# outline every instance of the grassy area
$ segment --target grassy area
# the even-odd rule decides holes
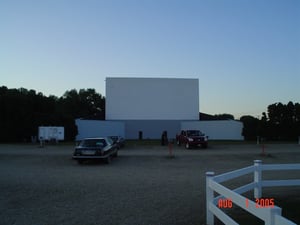
[[[126,145],[131,146],[150,146],[161,145],[161,140],[159,139],[145,139],[141,140],[126,140]],[[208,142],[210,143],[209,144],[214,145],[218,145],[231,144],[229,145],[236,144],[256,144],[256,142],[247,141],[243,141],[225,140],[213,140]]]
[[[236,140],[209,140],[209,145],[227,145],[225,144],[232,145],[237,145],[252,144],[256,144],[256,142],[252,141]]]
[[[210,146],[215,145],[255,145],[258,143],[255,141],[235,140],[209,140],[209,144]],[[126,140],[126,145],[131,146],[154,146],[161,145],[161,140],[159,139],[145,139],[141,140]],[[264,141],[259,144],[298,144],[298,142],[290,141]]]
[[[159,139],[145,139],[141,140],[131,139],[126,139],[126,145],[131,146],[154,146],[161,145],[161,140]],[[209,144],[210,146],[215,145],[255,145],[258,143],[255,141],[235,140],[209,140]],[[56,145],[56,144],[60,145],[73,146],[71,145],[75,146],[80,142],[72,141],[60,141],[57,143],[51,142],[47,142],[44,144],[49,145]],[[263,144],[298,144],[298,141],[263,141],[265,142],[260,142],[261,146]],[[3,144],[7,144],[28,145],[39,145],[40,143],[38,142],[34,143],[34,144],[30,142],[23,143],[25,142],[17,142],[19,143],[11,142],[13,143],[7,142],[9,143],[1,143]]]

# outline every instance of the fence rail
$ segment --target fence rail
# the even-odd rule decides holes
[[[263,165],[261,160],[254,160],[254,165],[219,175],[214,176],[214,172],[206,172],[206,221],[207,225],[214,225],[214,216],[218,217],[225,225],[239,225],[235,221],[221,210],[217,205],[219,201],[223,199],[228,200],[242,208],[265,222],[265,225],[298,225],[281,216],[282,208],[275,206],[257,208],[257,203],[241,195],[239,195],[254,189],[254,198],[260,199],[262,195],[262,187],[283,186],[300,186],[300,179],[278,180],[262,180],[262,171],[287,170],[300,170],[300,164],[273,164]],[[254,181],[238,188],[231,190],[219,183],[233,179],[250,173],[254,173]],[[219,195],[215,197],[213,192],[217,192]]]

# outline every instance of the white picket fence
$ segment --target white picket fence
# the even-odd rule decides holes
[[[219,175],[214,176],[214,172],[206,172],[206,221],[207,225],[214,225],[214,216],[218,217],[225,225],[239,225],[221,209],[216,205],[220,199],[230,200],[233,204],[237,205],[252,214],[264,221],[266,225],[298,225],[281,216],[281,208],[276,206],[272,207],[266,207],[258,208],[255,202],[239,194],[241,194],[254,189],[254,198],[262,198],[262,187],[285,186],[296,186],[300,185],[300,179],[278,180],[262,180],[262,171],[273,170],[300,170],[300,164],[265,164],[263,165],[261,160],[254,160],[254,165],[233,171]],[[221,183],[250,173],[254,173],[254,181],[238,188],[231,190],[220,184]],[[213,192],[217,192],[219,195],[215,197]]]

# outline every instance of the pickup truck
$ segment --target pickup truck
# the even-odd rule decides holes
[[[185,144],[186,149],[190,149],[192,147],[198,147],[207,148],[208,144],[208,137],[203,133],[199,130],[182,130],[180,134],[178,135],[176,135],[176,141],[177,145]]]

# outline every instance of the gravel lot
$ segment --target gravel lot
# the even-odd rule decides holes
[[[56,146],[47,145],[44,149],[33,145],[0,145],[0,225],[9,225],[74,225],[119,225],[200,225],[205,224],[205,171],[213,171],[217,174],[252,165],[254,159],[262,159],[264,163],[300,163],[300,146],[292,144],[269,145],[265,148],[270,157],[260,156],[260,147],[256,145],[212,145],[208,149],[186,150],[184,148],[174,147],[175,158],[169,158],[167,147],[159,146],[135,146],[127,147],[119,151],[119,157],[114,159],[112,163],[108,165],[104,163],[90,163],[79,165],[71,159],[74,146],[61,144]],[[264,194],[275,198],[275,203],[281,203],[292,212],[287,213],[295,222],[300,224],[299,216],[295,216],[300,209],[300,187],[263,189]],[[236,181],[227,184],[232,187],[250,179],[246,177]],[[300,171],[287,174],[292,178],[300,178]],[[278,177],[278,174],[266,174],[266,177]]]

